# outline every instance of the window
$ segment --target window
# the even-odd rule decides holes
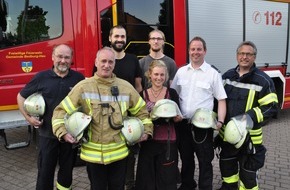
[[[174,40],[173,27],[173,14],[172,16],[173,8],[173,0],[148,0],[144,1],[128,0],[119,0],[115,6],[117,7],[117,14],[113,16],[112,8],[107,9],[101,12],[102,25],[102,42],[104,47],[110,45],[108,40],[110,28],[113,26],[113,20],[117,20],[117,24],[124,26],[127,31],[127,47],[126,52],[134,54],[138,56],[139,58],[148,54],[149,52],[148,40],[148,36],[149,32],[156,28],[163,31],[165,35],[166,39],[166,44],[164,49],[164,53],[169,56],[173,58],[173,44]]]
[[[62,19],[61,4],[60,0],[49,0],[51,1],[43,0],[23,0],[19,1],[11,0],[0,0],[0,48],[2,49],[8,47],[42,41],[58,37],[62,34]]]

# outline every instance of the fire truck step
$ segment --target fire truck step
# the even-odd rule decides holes
[[[21,142],[9,144],[6,144],[5,147],[7,150],[18,149],[19,148],[23,148],[29,146],[30,142],[29,141],[27,142]]]
[[[27,126],[28,128],[28,133],[27,140],[25,141],[18,142],[12,143],[8,143],[8,140],[6,134],[4,130],[2,131],[1,132],[1,136],[3,136],[5,144],[6,145],[4,145],[7,150],[12,150],[20,148],[22,148],[26,147],[30,145],[31,135],[31,126]]]

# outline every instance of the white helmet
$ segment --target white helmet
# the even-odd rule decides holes
[[[141,137],[144,131],[144,127],[143,124],[139,118],[133,117],[126,117],[123,122],[123,128],[121,129],[121,133],[122,133],[126,140],[129,145],[134,145]]]
[[[212,128],[216,129],[217,119],[216,120],[217,115],[216,113],[206,108],[200,108],[196,110],[192,118],[191,119],[191,123],[195,126],[199,128],[207,129],[208,128]]]
[[[248,114],[244,114],[231,118],[231,119],[227,124],[225,128],[224,135],[225,140],[231,144],[235,145],[236,148],[240,148],[243,144],[246,138],[248,131],[247,129],[251,129],[253,126],[253,122],[249,115]]]
[[[176,116],[179,115],[181,116],[182,115],[180,110],[179,109],[177,104],[173,101],[169,99],[160,99],[162,100],[158,100],[154,106],[150,114],[151,118],[154,120],[160,118],[171,118]]]
[[[69,116],[67,114],[64,119],[65,119],[65,126],[68,133],[70,134],[78,141],[82,138],[83,134],[84,131],[91,121],[92,119],[92,117],[81,112],[74,112],[73,114]]]
[[[34,116],[42,116],[44,114],[45,110],[45,102],[43,96],[39,93],[35,93],[29,96],[29,97],[25,99],[24,104],[24,109],[29,115]]]

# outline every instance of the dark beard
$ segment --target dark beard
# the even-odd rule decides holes
[[[111,47],[116,51],[118,52],[122,52],[123,51],[125,47],[125,43],[123,42],[115,42],[115,43],[111,43]],[[116,43],[122,43],[124,45],[122,47],[118,47],[117,48]]]

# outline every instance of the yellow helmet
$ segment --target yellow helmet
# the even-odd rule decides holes
[[[208,128],[212,128],[216,129],[217,119],[216,120],[217,115],[216,113],[206,108],[200,108],[196,110],[192,118],[191,119],[191,123],[195,126],[199,128],[207,129]]]
[[[176,116],[179,115],[181,116],[182,115],[179,109],[177,104],[173,101],[169,99],[160,99],[162,100],[158,100],[154,106],[150,114],[151,118],[154,120],[160,118],[171,118]]]
[[[253,125],[253,122],[251,118],[248,114],[243,114],[234,117],[228,122],[225,128],[224,135],[225,140],[231,144],[233,144],[236,148],[240,148],[243,144],[245,140],[249,129],[252,129]]]
[[[66,115],[65,118],[65,126],[68,133],[70,134],[78,141],[83,137],[83,133],[87,126],[88,126],[92,119],[92,117],[81,112],[75,112],[71,115]]]
[[[45,102],[43,96],[39,93],[35,93],[29,96],[29,97],[25,99],[24,104],[24,109],[29,115],[34,116],[42,116],[44,114],[45,110]]]
[[[144,132],[144,128],[143,124],[139,118],[135,117],[126,117],[123,122],[123,128],[121,129],[121,133],[122,133],[126,140],[129,145],[133,145],[138,142],[138,141],[141,137]]]

